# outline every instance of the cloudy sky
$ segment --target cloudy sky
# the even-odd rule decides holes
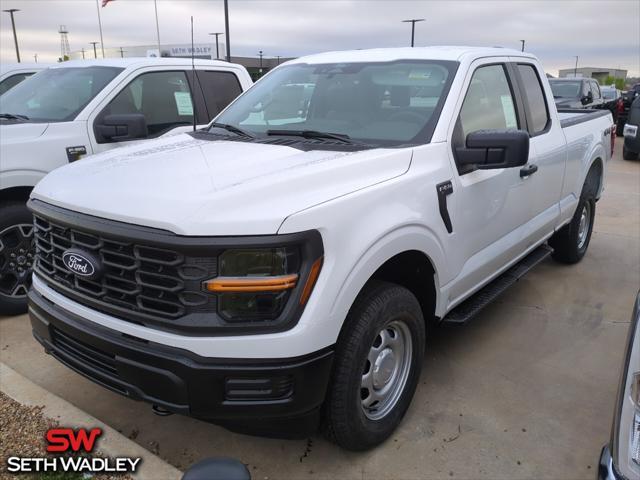
[[[628,69],[631,76],[640,74],[640,0],[620,0],[580,1],[546,0],[529,1],[513,0],[492,1],[380,0],[229,0],[232,55],[252,56],[262,49],[265,56],[294,56],[330,50],[404,46],[410,42],[410,25],[400,22],[407,18],[426,18],[425,22],[416,25],[416,45],[481,45],[520,48],[520,39],[526,39],[526,49],[539,56],[548,72],[555,74],[559,68],[572,67],[578,54],[580,65]],[[37,53],[40,61],[54,61],[60,56],[60,39],[57,33],[60,23],[68,27],[71,50],[90,49],[89,41],[100,41],[97,24],[96,0],[0,0],[1,9],[17,8],[16,21],[20,50],[25,62]],[[189,43],[189,16],[194,15],[196,43],[210,42],[207,32],[224,31],[223,0],[158,0],[161,43]],[[114,0],[101,10],[105,47],[155,44],[153,0]],[[0,62],[16,61],[8,13],[1,16]]]

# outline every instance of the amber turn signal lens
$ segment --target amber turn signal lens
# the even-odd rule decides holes
[[[232,292],[275,292],[287,290],[294,288],[297,282],[298,274],[290,274],[288,275],[261,277],[219,277],[209,280],[204,283],[206,290],[217,293]]]
[[[323,262],[323,257],[319,257],[313,264],[301,295],[300,300],[300,305],[304,306],[308,300],[311,294],[316,282],[320,272]]]

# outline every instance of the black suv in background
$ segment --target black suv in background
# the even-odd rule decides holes
[[[627,92],[623,93],[621,107],[619,108],[617,122],[617,135],[622,137],[623,133],[623,129],[630,111],[631,105],[635,99],[640,96],[640,83],[637,83],[630,88]]]
[[[623,158],[626,160],[637,160],[640,152],[640,95],[637,95],[630,107],[623,131],[624,136],[623,153]]]
[[[549,79],[555,102],[558,109],[575,109],[598,108],[604,108],[604,102],[599,84],[596,80],[589,78],[559,78],[557,79]]]

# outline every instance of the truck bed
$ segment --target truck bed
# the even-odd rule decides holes
[[[610,115],[610,111],[601,109],[558,109],[558,113],[561,123],[561,127],[565,128],[585,122],[589,121],[593,119],[605,116]]]

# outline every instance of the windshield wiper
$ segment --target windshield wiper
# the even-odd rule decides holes
[[[229,131],[238,135],[250,138],[255,138],[255,135],[249,132],[235,126],[229,124],[219,123],[211,123],[210,127],[220,128]]]
[[[24,115],[16,114],[4,113],[0,113],[0,119],[17,120],[29,120],[29,117],[28,117]]]
[[[310,130],[298,130],[276,129],[271,129],[266,131],[266,134],[270,136],[297,136],[310,139],[331,139],[340,141],[347,144],[362,145],[362,144],[351,139],[348,135]]]

